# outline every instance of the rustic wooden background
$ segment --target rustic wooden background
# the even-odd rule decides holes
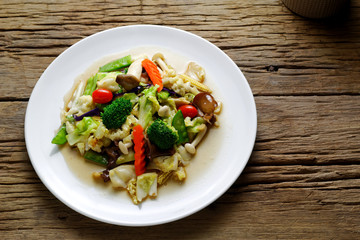
[[[10,1],[0,0],[0,199],[0,239],[7,239],[249,239],[360,239],[360,1],[353,0],[343,15],[331,20],[313,21],[294,15],[278,0],[236,0],[157,1],[153,0],[121,1]],[[76,42],[92,34],[109,28],[133,24],[156,24],[176,27],[199,35],[213,42],[231,57],[243,72],[250,84],[254,94],[258,113],[258,131],[254,151],[244,172],[232,187],[218,200],[203,210],[182,220],[158,226],[133,228],[110,225],[87,218],[70,209],[54,197],[39,180],[29,160],[24,141],[24,115],[31,92],[42,72],[64,50]]]

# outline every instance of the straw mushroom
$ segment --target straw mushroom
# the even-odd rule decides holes
[[[127,74],[135,76],[139,81],[141,76],[142,70],[142,62],[144,59],[144,57],[141,57],[136,60],[129,66]]]
[[[193,101],[194,105],[198,107],[204,114],[213,114],[218,104],[217,103],[213,96],[210,94],[205,92],[201,92],[195,96]]]
[[[117,74],[116,82],[122,86],[126,91],[128,91],[138,86],[140,82],[140,80],[133,75],[127,74],[119,74],[118,76]]]

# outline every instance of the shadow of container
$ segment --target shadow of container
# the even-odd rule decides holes
[[[333,17],[343,12],[349,5],[350,0],[282,0],[285,6],[293,12],[301,16],[314,19],[317,19]]]

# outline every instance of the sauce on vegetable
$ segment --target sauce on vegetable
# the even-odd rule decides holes
[[[202,173],[208,168],[216,157],[219,157],[217,151],[221,144],[224,137],[224,128],[220,127],[220,128],[213,127],[206,135],[197,148],[197,154],[190,160],[190,164],[186,168],[187,178],[183,185],[192,185],[197,178],[201,178]],[[126,55],[139,56],[145,54],[151,56],[158,52],[163,53],[167,60],[168,64],[172,66],[177,72],[181,73],[185,71],[188,63],[189,59],[167,50],[161,48],[151,47],[141,47],[118,54],[106,57],[96,62],[86,71],[75,80],[74,86],[76,87],[81,81],[84,82],[92,75],[98,71],[99,67],[110,61]],[[96,186],[102,188],[107,188],[111,189],[111,184],[105,184],[102,182],[97,183],[92,176],[92,172],[99,172],[105,169],[104,167],[93,163],[89,163],[78,153],[77,149],[73,149],[67,144],[59,149],[60,150],[70,170],[84,183],[90,187]],[[164,194],[171,194],[171,192],[178,190],[182,185],[175,181],[168,181],[164,187],[160,187],[159,189],[162,193],[157,197],[160,198]],[[67,104],[71,96],[74,88],[71,89],[64,99],[65,106]],[[216,88],[212,88],[212,81],[207,76],[206,80],[206,84],[216,92]],[[223,118],[219,114],[221,125],[225,125],[227,120]],[[221,99],[218,93],[213,93],[220,99]],[[127,194],[126,191],[119,191],[123,194]],[[214,175],[214,180],[217,178]]]

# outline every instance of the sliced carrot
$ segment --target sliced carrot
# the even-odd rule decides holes
[[[145,59],[142,61],[142,65],[147,73],[149,75],[150,79],[154,85],[158,85],[160,87],[156,90],[159,92],[163,89],[163,85],[161,75],[155,63],[148,59]]]
[[[144,146],[145,142],[143,133],[143,129],[141,125],[136,125],[133,130],[133,135],[134,149],[135,155],[134,153],[135,161],[134,165],[135,167],[135,172],[137,176],[142,175],[146,170],[145,154],[145,150]]]

